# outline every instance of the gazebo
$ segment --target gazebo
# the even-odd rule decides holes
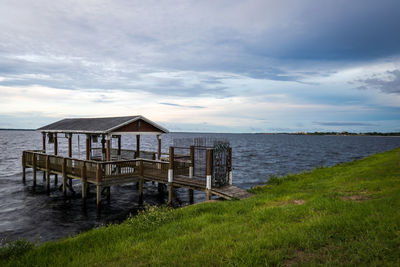
[[[110,161],[114,159],[121,159],[121,151],[121,135],[125,134],[136,135],[136,150],[131,150],[133,158],[138,158],[141,156],[140,149],[140,136],[144,134],[151,134],[156,136],[158,141],[158,150],[152,154],[153,158],[157,154],[157,159],[161,159],[161,135],[168,132],[168,130],[148,119],[140,115],[136,116],[113,117],[97,118],[67,118],[42,127],[38,129],[42,134],[42,150],[46,153],[46,134],[50,142],[54,144],[54,155],[58,155],[58,134],[64,134],[68,141],[68,157],[72,157],[72,136],[75,134],[86,134],[86,160],[97,159],[92,153],[92,142],[100,137],[102,146],[101,153],[101,160]],[[112,158],[111,138],[118,138],[118,147],[116,150],[116,157]]]

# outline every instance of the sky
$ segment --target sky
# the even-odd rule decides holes
[[[323,0],[241,1],[231,0],[195,1],[69,0],[1,0],[0,13],[0,128],[36,128],[66,117],[100,117],[142,115],[173,131],[208,132],[300,132],[305,131],[400,132],[400,0]]]

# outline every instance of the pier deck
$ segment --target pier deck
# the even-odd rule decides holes
[[[41,171],[45,172],[47,190],[50,190],[50,175],[55,175],[55,180],[58,175],[62,175],[63,194],[67,195],[67,190],[71,184],[71,179],[76,179],[81,180],[82,190],[82,198],[86,200],[86,191],[88,182],[97,186],[97,204],[100,205],[102,189],[107,188],[107,198],[109,198],[109,188],[111,186],[135,182],[139,182],[139,202],[142,202],[143,188],[144,181],[150,181],[168,185],[169,191],[169,204],[172,200],[172,188],[188,188],[191,192],[191,198],[193,198],[193,190],[202,191],[207,193],[207,199],[214,195],[227,199],[242,199],[250,196],[251,194],[244,190],[231,185],[207,188],[207,181],[206,177],[189,176],[190,172],[190,164],[184,160],[177,160],[174,164],[169,161],[163,160],[154,160],[139,158],[129,160],[103,161],[85,160],[46,154],[41,151],[24,151],[22,156],[23,178],[25,181],[25,168],[33,168],[33,182],[36,186],[36,172]],[[180,174],[172,175],[168,172],[173,169],[179,161],[179,169],[175,168],[175,172]],[[189,175],[184,175],[181,173],[186,173]]]

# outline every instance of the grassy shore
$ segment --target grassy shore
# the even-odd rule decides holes
[[[310,172],[291,175],[281,178],[273,178],[267,185],[253,189],[255,196],[241,201],[227,201],[204,203],[174,210],[163,208],[152,208],[146,212],[121,224],[98,228],[76,236],[34,247],[25,242],[14,243],[0,250],[0,265],[19,266],[140,266],[148,265],[189,266],[235,265],[244,266],[315,265],[319,264],[334,265],[400,265],[400,182],[399,149],[375,155],[363,159],[329,168],[317,168]]]

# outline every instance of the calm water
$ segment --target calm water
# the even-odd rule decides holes
[[[111,202],[103,201],[102,212],[100,217],[96,215],[95,200],[95,191],[93,186],[88,197],[86,210],[82,209],[80,194],[80,185],[77,181],[74,187],[77,194],[66,199],[62,198],[62,192],[52,184],[51,194],[47,195],[41,173],[38,171],[38,184],[36,188],[32,188],[32,172],[28,169],[26,185],[22,183],[21,154],[23,150],[34,149],[41,149],[41,133],[22,131],[0,131],[0,238],[13,240],[24,237],[36,241],[52,240],[84,231],[94,227],[112,222],[119,222],[123,220],[131,213],[135,214],[140,207],[137,203],[138,197],[135,184],[111,187]],[[361,158],[374,153],[386,151],[400,146],[400,138],[392,137],[321,136],[268,135],[258,134],[198,134],[174,133],[163,136],[163,149],[166,153],[173,139],[180,138],[192,138],[201,136],[229,140],[233,149],[234,185],[246,189],[266,182],[269,176],[300,172],[320,166],[329,166]],[[147,204],[159,204],[166,203],[167,195],[160,195],[157,191],[157,186],[147,182],[144,187],[144,199]],[[187,205],[189,200],[187,190],[178,188],[174,206]],[[74,157],[84,156],[84,137],[80,136],[79,147],[77,136],[73,140]],[[152,136],[143,136],[141,143],[142,149],[153,150],[156,146],[156,138]],[[128,137],[122,136],[123,148],[135,148],[134,136]],[[67,148],[67,140],[59,137],[59,154],[65,155]],[[203,193],[195,193],[195,202],[203,201],[205,197]],[[48,150],[53,151],[51,145]]]

